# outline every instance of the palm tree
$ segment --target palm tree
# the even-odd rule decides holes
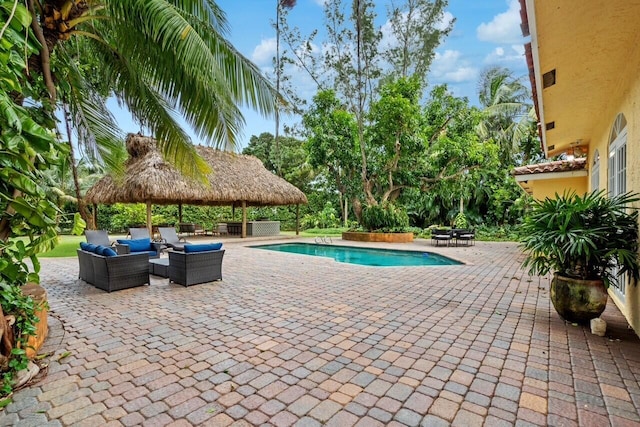
[[[512,71],[506,68],[498,67],[490,67],[481,74],[478,85],[479,100],[486,118],[478,126],[478,132],[483,139],[491,138],[501,146],[500,153],[501,161],[507,165],[512,165],[516,161],[515,157],[519,150],[521,141],[528,135],[532,120],[535,123],[535,115],[531,103],[531,94],[521,78],[514,77]]]
[[[105,97],[94,82],[98,82],[130,110],[136,120],[156,137],[166,158],[184,171],[196,175],[207,168],[191,146],[189,137],[175,117],[180,113],[204,143],[234,146],[244,121],[240,109],[244,106],[255,109],[265,115],[273,114],[275,107],[276,91],[255,65],[237,51],[225,37],[229,27],[224,13],[212,0],[148,0],[142,1],[120,0],[44,0],[38,8],[33,0],[28,0],[28,7],[33,17],[32,30],[42,45],[39,54],[30,60],[32,70],[41,73],[47,86],[52,104],[59,103],[58,90],[68,105],[79,142],[90,152],[109,163],[111,151],[122,136],[105,104]],[[64,72],[64,86],[52,71],[51,63]],[[113,161],[111,167],[119,166]]]

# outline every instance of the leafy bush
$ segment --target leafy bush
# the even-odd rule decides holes
[[[512,225],[492,226],[494,225],[481,225],[476,228],[476,240],[485,241],[518,241],[520,237],[519,229],[518,226]]]
[[[466,216],[463,212],[459,212],[456,216],[454,221],[455,227],[461,229],[468,228],[469,224]]]
[[[390,203],[380,205],[374,205],[366,206],[363,210],[361,220],[363,226],[366,230],[374,232],[393,232],[404,231],[409,225],[409,218],[405,209]]]
[[[302,219],[301,223],[302,229],[315,228],[332,228],[340,226],[340,219],[337,211],[331,202],[327,200],[321,212],[307,214]]]

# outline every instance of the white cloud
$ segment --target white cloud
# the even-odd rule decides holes
[[[524,45],[512,45],[508,48],[506,50],[504,46],[497,47],[487,55],[484,59],[484,63],[488,64],[503,63],[518,63],[516,62],[525,63],[524,54]]]
[[[450,12],[446,11],[445,11],[441,19],[438,23],[435,24],[435,28],[438,30],[443,31],[447,28],[448,28],[451,23],[454,19],[454,17]]]
[[[477,38],[482,41],[497,43],[522,43],[522,36],[520,26],[521,21],[519,9],[520,9],[518,0],[510,0],[508,10],[495,16],[491,22],[487,23],[481,23],[477,29]]]
[[[431,69],[431,74],[434,79],[439,82],[450,83],[455,83],[471,81],[476,81],[478,74],[478,69],[474,67],[466,60],[462,56],[461,51],[451,50],[446,50],[442,53],[436,51]]]
[[[267,39],[263,39],[259,45],[255,47],[253,52],[251,56],[251,60],[255,63],[259,65],[271,64],[272,60],[275,56],[276,50],[276,38],[271,38]]]

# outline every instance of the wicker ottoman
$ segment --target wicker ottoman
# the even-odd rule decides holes
[[[158,276],[166,278],[169,276],[169,258],[159,258],[157,259],[153,259],[149,260],[149,273]]]

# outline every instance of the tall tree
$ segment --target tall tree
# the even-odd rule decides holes
[[[448,2],[444,0],[406,0],[398,4],[394,2],[388,8],[389,24],[390,28],[388,45],[383,53],[384,58],[389,62],[391,68],[388,74],[393,78],[400,77],[409,77],[413,76],[419,78],[422,84],[426,83],[427,73],[435,54],[435,50],[440,44],[443,38],[447,36],[453,27],[455,20],[445,21],[444,10]]]
[[[275,23],[276,31],[276,49],[275,64],[276,86],[276,90],[279,94],[281,90],[281,82],[283,74],[283,62],[281,61],[280,50],[280,34],[281,22],[286,19],[285,12],[295,6],[297,0],[277,0],[276,9],[276,19]],[[275,137],[276,151],[278,151],[280,124],[280,107],[279,103],[276,103],[274,112],[275,126]],[[279,176],[280,174],[280,162],[277,160],[276,167],[276,171]]]
[[[481,137],[486,139],[490,138],[500,145],[500,155],[502,162],[506,165],[513,165],[517,163],[521,143],[527,139],[535,122],[535,117],[531,103],[531,95],[522,78],[514,77],[513,72],[507,68],[499,67],[491,67],[483,71],[478,83],[479,100],[484,109],[485,118],[478,127],[478,131]]]
[[[309,155],[309,162],[315,168],[327,168],[327,181],[339,192],[342,217],[345,221],[348,217],[348,199],[356,200],[362,195],[362,189],[360,177],[360,151],[358,145],[358,135],[357,122],[353,114],[338,100],[334,91],[330,90],[321,91],[314,97],[313,102],[308,112],[303,116],[303,123],[307,133],[307,140],[305,147]]]

